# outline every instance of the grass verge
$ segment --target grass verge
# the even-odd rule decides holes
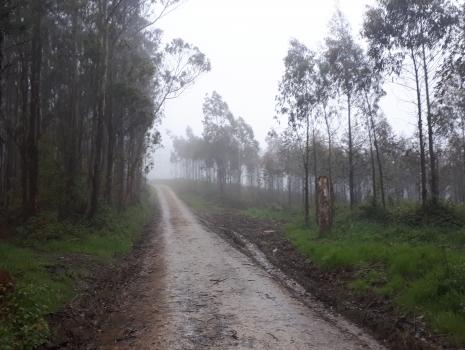
[[[250,207],[240,210],[242,214],[257,218],[277,220],[283,222],[286,236],[300,252],[322,269],[330,271],[349,270],[353,278],[346,283],[346,288],[356,295],[377,295],[389,297],[398,313],[406,314],[421,322],[425,321],[428,328],[445,337],[458,346],[463,346],[465,341],[465,229],[463,225],[436,223],[420,224],[402,220],[388,222],[371,219],[362,211],[352,213],[346,208],[338,208],[332,232],[321,237],[316,226],[305,227],[298,212],[266,207]],[[180,193],[184,200],[196,210],[221,210],[221,203],[214,198],[187,191]],[[411,211],[405,208],[405,212],[396,213],[397,217],[409,216]]]
[[[0,240],[0,268],[7,270],[13,276],[15,283],[15,292],[0,297],[0,350],[32,349],[44,342],[51,335],[46,319],[47,315],[56,311],[74,297],[77,283],[85,278],[101,264],[110,264],[131,251],[134,243],[141,233],[143,227],[153,214],[155,194],[151,193],[145,196],[140,204],[131,207],[121,213],[106,208],[101,211],[98,217],[92,225],[86,222],[58,221],[56,213],[43,213],[17,228],[12,236],[5,240]]]
[[[458,345],[465,345],[465,258],[463,246],[454,239],[465,234],[462,229],[450,228],[451,240],[447,241],[444,236],[446,228],[422,227],[413,228],[399,224],[385,225],[347,215],[340,215],[332,232],[324,237],[320,237],[316,228],[307,228],[295,222],[286,225],[286,235],[300,252],[324,269],[334,270],[341,269],[351,269],[355,279],[346,285],[355,293],[368,294],[373,293],[390,297],[400,312],[406,312],[426,320],[428,325],[438,333],[447,335],[451,341]]]

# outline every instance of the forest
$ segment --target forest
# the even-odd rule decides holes
[[[165,101],[175,99],[193,84],[200,75],[210,70],[210,61],[200,49],[182,39],[165,40],[158,22],[179,6],[179,0],[150,1],[146,0],[1,0],[0,6],[0,349],[29,349],[43,343],[49,335],[48,322],[44,317],[68,302],[75,294],[72,286],[89,274],[90,267],[79,260],[60,262],[60,258],[79,254],[93,261],[128,252],[141,229],[151,216],[152,203],[148,201],[146,176],[153,166],[152,154],[161,144],[159,126],[164,114]],[[48,267],[58,265],[61,274]],[[16,293],[4,293],[11,288]]]
[[[315,51],[294,39],[290,41],[276,103],[277,126],[269,131],[265,150],[260,150],[252,129],[242,118],[235,118],[218,92],[206,97],[203,109],[203,134],[196,137],[189,128],[184,136],[174,138],[172,160],[176,168],[174,176],[217,183],[221,192],[225,183],[259,187],[290,202],[304,203],[305,219],[308,223],[310,205],[314,200],[318,175],[328,176],[333,184],[334,201],[347,203],[352,207],[364,204],[384,209],[394,207],[403,202],[414,202],[431,209],[447,203],[463,204],[465,200],[465,69],[464,54],[465,6],[446,1],[383,1],[367,10],[361,30],[363,42],[358,43],[343,13],[338,10],[329,24],[327,37],[322,38],[324,45]],[[416,125],[414,134],[409,136],[397,132],[379,105],[387,86],[403,89],[401,98],[412,104],[411,123]]]
[[[424,1],[378,0],[375,5],[367,7],[361,28],[352,29],[342,11],[336,11],[321,39],[322,45],[312,48],[293,38],[289,43],[287,54],[283,59],[283,71],[275,101],[275,114],[269,116],[270,125],[265,148],[261,150],[247,117],[235,117],[231,108],[216,91],[205,97],[203,106],[202,133],[197,136],[189,127],[184,135],[173,137],[172,164],[176,191],[202,219],[239,240],[243,237],[255,244],[270,260],[340,312],[366,325],[374,332],[391,341],[388,347],[396,349],[433,349],[451,346],[463,348],[465,331],[464,296],[465,154],[465,3],[439,0]],[[383,99],[389,94],[410,107],[404,116],[389,115],[382,107]],[[329,210],[322,211],[319,180],[329,178]],[[399,129],[399,118],[406,118],[415,131],[410,134]],[[328,218],[320,218],[323,211]]]
[[[171,39],[159,24],[190,1],[179,0],[4,0],[0,4],[0,350],[55,349],[146,348],[160,349],[247,348],[407,349],[463,348],[465,340],[465,6],[464,0],[375,0],[365,5],[361,27],[355,28],[337,4],[318,45],[290,38],[282,62],[274,100],[269,101],[275,112],[267,117],[265,146],[259,143],[253,115],[238,115],[219,88],[210,88],[204,98],[201,111],[190,110],[191,118],[202,119],[202,131],[197,133],[184,119],[185,133],[174,130],[164,136],[163,121],[170,117],[167,106],[178,103],[214,66],[201,48],[181,38]],[[170,166],[171,178],[156,181],[151,178],[160,168]],[[402,115],[394,115],[386,102],[408,106]],[[170,154],[170,164],[163,164],[156,155],[165,146]],[[400,129],[408,123],[413,131]]]
[[[151,167],[150,153],[160,145],[160,135],[156,128],[162,118],[164,101],[177,97],[194,82],[200,74],[210,69],[210,62],[197,47],[178,39],[162,45],[162,31],[153,29],[158,20],[177,7],[177,1],[158,1],[155,10],[151,10],[151,1],[132,0],[112,1],[20,1],[8,0],[2,3],[0,30],[0,203],[2,219],[28,218],[43,210],[58,210],[60,218],[95,217],[101,203],[121,209],[137,200],[143,186],[145,176]]]

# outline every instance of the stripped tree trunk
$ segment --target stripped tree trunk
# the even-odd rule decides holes
[[[317,220],[319,227],[320,233],[326,233],[330,231],[332,226],[332,220],[333,216],[332,209],[332,185],[328,176],[319,176],[318,179],[318,213]]]

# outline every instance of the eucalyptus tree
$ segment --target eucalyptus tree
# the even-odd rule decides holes
[[[211,69],[209,61],[198,48],[178,38],[162,46],[162,32],[152,27],[177,4],[178,0],[118,0],[22,1],[8,0],[0,4],[0,200],[2,212],[27,217],[37,212],[41,206],[58,211],[61,218],[86,216],[93,219],[103,199],[110,205],[121,208],[138,200],[145,173],[154,164],[147,156],[160,142],[160,134],[157,129],[165,101],[176,97],[192,85],[199,75]],[[156,13],[149,17],[148,10],[155,7]]]
[[[338,10],[330,23],[330,33],[325,41],[326,45],[326,49],[325,53],[326,59],[329,64],[329,72],[338,89],[346,98],[347,112],[348,144],[349,176],[349,192],[351,208],[355,205],[354,175],[354,151],[352,113],[353,104],[360,88],[360,82],[362,75],[363,51],[361,47],[357,44],[352,36],[350,27],[342,12]]]
[[[266,140],[267,147],[261,161],[263,169],[263,173],[264,179],[265,190],[271,194],[279,193],[282,189],[284,173],[284,165],[281,161],[279,154],[279,149],[281,145],[280,141],[279,136],[276,132],[272,131],[268,133]]]
[[[308,224],[309,220],[309,176],[310,172],[309,165],[310,142],[311,114],[316,102],[314,88],[315,54],[304,45],[296,40],[290,41],[290,47],[284,61],[285,65],[285,72],[281,80],[279,87],[279,93],[277,97],[277,106],[279,113],[288,117],[288,122],[295,130],[304,128],[304,148],[302,156],[302,161],[304,172],[304,215],[305,223]]]
[[[223,193],[227,180],[231,181],[235,171],[237,175],[237,185],[242,186],[242,168],[247,168],[249,179],[249,185],[253,184],[252,177],[259,164],[259,145],[254,136],[253,128],[242,118],[235,119],[227,104],[217,92],[213,92],[211,96],[206,96],[203,107],[203,128],[202,137],[195,136],[191,128],[187,128],[185,137],[173,137],[174,150],[172,160],[175,164],[184,161],[184,177],[193,180],[200,180],[202,169],[206,171],[206,180],[210,181],[209,169],[216,168],[216,179],[221,193]]]
[[[292,127],[287,127],[279,136],[279,145],[278,152],[281,163],[282,162],[287,179],[288,205],[290,207],[293,201],[293,192],[299,192],[295,189],[300,187],[302,176],[302,164],[301,157],[298,155],[302,154],[302,140]]]
[[[251,126],[245,122],[245,120],[240,116],[235,123],[235,129],[234,133],[236,137],[237,144],[238,158],[238,184],[241,185],[242,183],[242,169],[244,165],[247,170],[249,177],[253,174],[257,163],[259,150],[259,146],[258,141],[255,140],[254,132]]]
[[[415,0],[409,1],[387,0],[378,0],[376,7],[371,7],[366,13],[363,32],[369,43],[371,56],[376,59],[379,69],[397,73],[410,71],[404,62],[408,56],[413,69],[418,113],[418,129],[420,149],[421,184],[421,197],[424,205],[427,200],[425,144],[423,133],[423,113],[422,106],[426,102],[426,116],[427,122],[430,168],[430,183],[432,199],[435,203],[439,195],[436,152],[434,142],[434,123],[433,119],[430,82],[431,76],[436,74],[437,60],[442,58],[442,51],[448,42],[448,35],[455,21],[453,14],[453,8],[448,0]],[[423,79],[424,93],[422,89],[422,81]],[[421,100],[424,94],[425,101]]]
[[[365,116],[367,121],[367,126],[370,143],[370,149],[372,168],[373,202],[377,206],[377,179],[375,167],[375,158],[373,155],[373,145],[375,150],[378,175],[379,177],[379,188],[381,196],[381,202],[384,209],[386,206],[385,183],[383,167],[382,154],[378,140],[379,138],[377,121],[380,111],[379,101],[386,94],[382,87],[383,81],[381,74],[375,70],[374,70],[370,61],[366,60],[362,71],[362,75],[359,104],[361,110]]]
[[[416,27],[418,46],[420,50],[421,54],[425,93],[429,147],[432,201],[435,202],[439,199],[439,182],[438,165],[434,141],[434,124],[432,108],[430,80],[437,74],[437,56],[442,55],[442,51],[446,48],[449,40],[449,34],[455,22],[454,11],[453,7],[448,0],[417,0],[412,2],[409,8],[412,17],[416,19],[414,23]]]
[[[435,97],[437,101],[437,109],[439,118],[435,120],[441,124],[442,133],[449,136],[448,145],[453,155],[448,160],[449,165],[456,169],[454,173],[458,173],[455,178],[460,180],[455,182],[455,197],[459,197],[460,201],[465,202],[465,159],[465,61],[464,57],[465,47],[465,2],[457,12],[458,23],[452,32],[451,39],[450,48],[440,70],[439,80],[435,88]]]
[[[366,11],[363,29],[363,35],[368,41],[369,46],[368,53],[375,61],[377,70],[393,74],[400,75],[403,69],[408,72],[409,68],[405,62],[407,57],[413,67],[412,75],[414,79],[416,98],[418,135],[419,141],[421,189],[420,190],[422,202],[425,206],[427,199],[426,163],[423,120],[421,81],[418,53],[416,43],[416,34],[406,20],[412,21],[413,18],[405,17],[402,10],[399,6],[406,2],[390,0],[381,0],[377,2],[377,7],[371,7]]]
[[[332,177],[333,173],[332,166],[332,155],[334,132],[332,124],[333,124],[334,117],[337,113],[331,103],[332,96],[335,91],[333,82],[331,80],[331,67],[324,54],[317,59],[317,69],[314,76],[315,84],[315,97],[323,116],[327,136],[328,148],[328,175],[331,182],[333,181]]]
[[[215,90],[210,96],[206,96],[203,106],[203,137],[208,144],[211,151],[211,155],[215,162],[217,171],[217,180],[221,194],[224,193],[224,189],[226,181],[227,170],[232,153],[230,153],[235,141],[234,137],[235,123],[234,117],[230,110],[228,105]]]

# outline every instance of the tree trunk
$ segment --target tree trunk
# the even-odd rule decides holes
[[[413,50],[411,50],[411,57],[413,62],[414,68],[417,97],[418,117],[419,144],[420,142],[420,155],[421,189],[421,195],[422,205],[425,206],[427,201],[426,173],[426,164],[424,144],[423,129],[421,98],[419,75],[417,61],[414,54]]]
[[[309,169],[309,117],[307,114],[306,119],[306,139],[304,159],[304,215],[304,219],[305,225],[309,226]]]
[[[111,96],[108,97],[107,112],[107,134],[108,138],[106,167],[106,179],[104,197],[105,201],[109,204],[111,204],[112,200],[113,178],[114,158],[115,134],[113,122],[113,103],[112,98]],[[113,64],[109,63],[108,72],[109,85],[111,88],[113,78],[112,73],[112,65]]]
[[[107,0],[104,0],[102,4],[100,23],[100,67],[100,74],[101,74],[99,83],[97,107],[97,117],[95,137],[94,159],[92,169],[92,175],[90,201],[88,212],[88,219],[93,219],[97,213],[101,187],[101,164],[103,143],[104,125],[106,106],[107,75],[108,71],[108,34],[107,11]]]
[[[288,197],[288,207],[291,208],[292,206],[292,184],[291,177],[288,173],[287,179],[287,183]]]
[[[350,206],[352,210],[353,208],[355,203],[354,184],[354,176],[353,153],[353,144],[352,135],[351,112],[351,95],[347,94],[348,117],[348,126],[349,148],[349,186],[350,202]]]
[[[328,175],[330,184],[331,196],[331,204],[332,208],[331,213],[334,214],[334,197],[335,199],[334,193],[332,163],[332,140],[331,129],[329,121],[329,117],[326,110],[327,106],[323,104],[324,120],[325,118],[326,129],[328,137]]]
[[[367,122],[369,140],[370,148],[370,159],[372,174],[372,190],[373,198],[372,198],[374,207],[375,206],[377,206],[377,197],[376,176],[376,171],[374,155],[373,149],[372,132],[369,122]]]
[[[379,175],[380,185],[381,201],[384,210],[386,207],[385,195],[384,180],[384,175],[381,157],[381,153],[379,147],[377,131],[374,116],[374,112],[371,107],[367,94],[365,92],[365,100],[368,108],[369,118],[368,126],[369,130],[371,129],[372,134],[373,138],[373,142],[375,149]],[[376,189],[373,191],[376,192]]]
[[[465,203],[465,114],[462,113],[461,118],[461,122],[462,146],[461,144],[462,152],[462,165],[461,163],[462,169],[461,180],[462,186],[462,190],[461,199],[462,203]]]
[[[63,131],[65,136],[64,145],[64,168],[65,166],[64,182],[63,205],[60,209],[60,217],[65,218],[74,214],[77,197],[77,189],[76,180],[78,167],[77,164],[77,148],[78,144],[77,135],[78,137],[77,122],[79,115],[78,77],[79,62],[78,35],[78,18],[79,10],[77,5],[73,11],[72,26],[73,47],[72,68],[72,72],[70,82],[70,98],[69,102],[70,108],[70,112],[63,127]]]
[[[317,222],[319,226],[320,233],[326,233],[331,230],[332,223],[333,217],[332,209],[333,211],[331,195],[334,192],[330,189],[332,185],[328,177],[324,176],[320,176],[317,181],[318,200],[317,204],[318,210]]]
[[[384,180],[384,174],[381,157],[381,154],[378,141],[378,137],[376,131],[376,127],[373,115],[371,115],[371,127],[373,131],[373,136],[376,155],[377,162],[378,166],[379,177],[381,198],[383,209],[387,208],[386,207],[385,193]]]
[[[429,141],[430,168],[431,186],[431,198],[433,203],[436,204],[438,200],[439,194],[437,164],[436,156],[434,146],[434,134],[432,117],[431,108],[429,86],[429,79],[427,62],[426,55],[425,45],[422,43],[422,50],[423,66],[425,86],[425,92],[427,112],[428,141]]]
[[[42,13],[42,0],[34,0],[34,16],[32,29],[31,64],[30,93],[30,112],[29,119],[28,142],[28,205],[26,209],[26,216],[30,216],[36,214],[38,210],[38,191],[39,169],[39,155],[38,142],[40,126],[40,86],[42,58],[41,27]]]
[[[21,64],[20,88],[21,92],[21,114],[22,118],[21,125],[22,130],[20,144],[21,172],[22,205],[23,213],[25,215],[27,214],[28,202],[28,155],[27,151],[28,141],[27,137],[28,125],[28,78],[29,68],[25,53],[23,51],[20,56]]]
[[[314,193],[315,209],[315,213],[317,219],[319,214],[318,211],[318,173],[317,152],[316,147],[315,130],[315,126],[313,126],[312,131],[312,144],[313,162],[314,182]]]

